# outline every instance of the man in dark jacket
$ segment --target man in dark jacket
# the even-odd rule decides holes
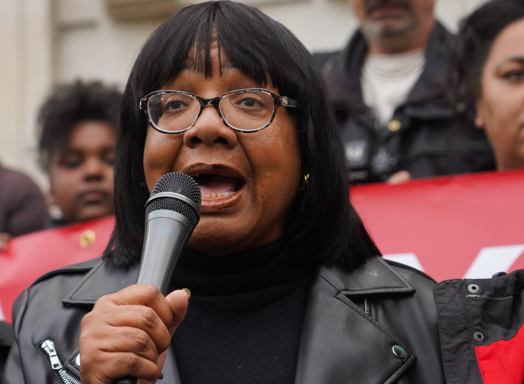
[[[450,49],[454,38],[433,16],[434,0],[350,0],[351,7],[361,24],[343,51],[332,54],[319,54],[314,57],[325,78],[328,91],[339,122],[346,148],[348,164],[354,182],[368,182],[381,181],[400,182],[416,178],[494,169],[494,162],[491,150],[483,132],[474,129],[472,125],[470,130],[453,127],[454,109],[444,101],[443,81],[450,58]]]

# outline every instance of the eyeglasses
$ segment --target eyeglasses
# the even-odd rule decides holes
[[[170,134],[176,134],[184,132],[195,125],[204,108],[208,105],[214,106],[225,125],[236,131],[247,133],[256,132],[266,128],[272,123],[279,106],[296,108],[300,106],[298,102],[265,89],[255,88],[250,88],[230,91],[214,98],[207,99],[187,92],[171,90],[156,91],[150,93],[140,100],[140,109],[148,115],[149,121],[153,128],[163,133]]]

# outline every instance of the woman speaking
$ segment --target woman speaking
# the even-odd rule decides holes
[[[130,375],[140,382],[191,383],[299,383],[304,384],[363,383],[443,383],[436,310],[431,293],[435,282],[413,269],[384,261],[348,199],[349,182],[341,140],[320,79],[304,46],[283,26],[257,10],[238,3],[219,0],[186,7],[157,29],[146,43],[133,67],[124,95],[115,169],[116,228],[104,257],[44,275],[16,301],[14,321],[16,340],[5,371],[5,383],[111,383]],[[201,218],[179,259],[166,298],[153,285],[135,284],[144,236],[144,206],[158,179],[170,172],[183,172],[197,180],[202,193]]]

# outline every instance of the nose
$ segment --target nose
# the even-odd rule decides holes
[[[226,126],[213,105],[208,105],[203,109],[201,114],[193,127],[186,131],[183,138],[185,145],[192,148],[200,144],[209,147],[219,144],[231,149],[237,145],[238,141],[237,135],[233,130]]]
[[[90,156],[85,160],[84,173],[84,181],[101,181],[104,177],[104,164],[102,160],[96,156]]]

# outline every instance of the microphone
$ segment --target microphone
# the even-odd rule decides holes
[[[172,172],[161,177],[155,185],[149,198],[146,203],[145,232],[140,267],[136,284],[147,283],[155,285],[162,293],[166,295],[171,276],[181,251],[198,223],[200,217],[201,191],[196,181],[190,176],[184,173]]]
[[[146,204],[145,229],[144,241],[139,271],[136,284],[146,283],[153,284],[165,295],[175,266],[181,251],[198,223],[200,216],[201,194],[200,188],[193,178],[184,173],[172,172],[161,177],[156,183]],[[135,377],[127,376],[115,381],[115,384],[134,384],[138,381]]]

